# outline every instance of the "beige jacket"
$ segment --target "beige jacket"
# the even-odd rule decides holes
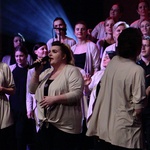
[[[10,104],[8,98],[5,93],[0,93],[0,129],[1,129],[11,126],[13,123],[13,118],[12,113],[10,108]],[[12,88],[15,88],[15,84],[14,81],[13,76],[9,67],[7,64],[0,62],[0,86]]]
[[[29,84],[29,90],[30,94],[35,92],[35,98],[37,101],[37,108],[38,114],[37,114],[39,122],[39,128],[43,121],[49,122],[59,129],[65,132],[75,134],[81,133],[82,117],[80,102],[82,96],[83,90],[83,79],[81,74],[79,70],[75,67],[70,65],[66,65],[66,66],[62,71],[50,85],[49,87],[48,94],[49,96],[53,96],[62,94],[66,93],[68,104],[66,105],[61,104],[57,104],[54,108],[55,109],[48,109],[47,112],[46,116],[44,116],[44,109],[40,107],[39,102],[43,99],[44,95],[44,87],[45,83],[50,76],[51,73],[53,69],[51,68],[46,70],[40,74],[40,84]]]
[[[136,118],[135,109],[139,109],[143,108],[143,100],[145,97],[145,87],[144,70],[140,66],[136,65],[133,61],[116,56],[115,56],[108,65],[102,78],[101,82],[100,89],[95,105],[92,116],[91,116],[87,133],[88,136],[92,136],[95,135],[104,140],[114,145],[129,148],[143,148],[142,135],[142,124],[140,118]]]

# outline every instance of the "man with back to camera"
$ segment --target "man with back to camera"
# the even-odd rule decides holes
[[[141,150],[143,147],[143,140],[142,127],[141,114],[144,107],[144,104],[146,100],[145,85],[145,80],[144,71],[141,67],[136,64],[136,57],[141,53],[142,39],[141,34],[138,29],[134,28],[127,28],[119,35],[117,49],[116,48],[117,55],[113,57],[113,58],[108,65],[103,76],[101,80],[99,93],[97,98],[95,104],[92,116],[89,120],[89,126],[87,132],[87,136],[97,136],[97,141],[95,146],[97,149],[108,150]]]

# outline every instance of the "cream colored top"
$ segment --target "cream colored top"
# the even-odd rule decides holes
[[[37,101],[37,109],[38,113],[37,116],[39,120],[39,127],[45,120],[45,122],[49,122],[59,129],[65,132],[75,134],[81,133],[82,125],[82,114],[81,110],[80,101],[82,97],[83,90],[83,86],[84,84],[82,76],[79,70],[75,66],[67,65],[66,65],[64,69],[61,72],[50,85],[48,90],[48,94],[49,96],[53,96],[63,94],[65,94],[67,98],[68,102],[68,104],[58,104],[51,110],[52,109],[47,109],[47,113],[45,117],[44,114],[44,109],[40,107],[39,103],[42,99],[44,96],[44,86],[47,80],[50,76],[53,69],[51,68],[46,70],[40,74],[40,84],[29,84],[29,90],[30,94],[35,92],[35,98]]]
[[[146,96],[145,95],[145,87],[144,70],[140,66],[136,65],[134,61],[117,56],[115,56],[108,65],[102,78],[101,81],[100,89],[91,118],[90,117],[89,124],[87,134],[89,137],[95,135],[104,140],[114,145],[129,148],[143,148],[142,141],[142,132],[141,125],[142,125],[141,121],[135,114],[135,109],[139,109],[143,108],[143,100]]]
[[[0,129],[1,129],[11,126],[13,124],[13,120],[12,113],[10,109],[10,104],[8,99],[6,95],[7,94],[1,93],[0,94]],[[4,63],[0,62],[0,86],[11,88],[14,88],[15,86],[15,85],[14,81],[13,76],[8,65]]]

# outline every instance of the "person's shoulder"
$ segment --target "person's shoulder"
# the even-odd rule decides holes
[[[67,66],[66,64],[66,72],[68,72],[72,73],[70,72],[74,73],[77,72],[75,73],[80,73],[80,69],[77,67],[73,65],[68,64]]]
[[[77,70],[77,67],[73,65],[67,64],[66,67],[68,70]]]
[[[115,43],[113,44],[112,44],[107,47],[106,47],[105,51],[115,51],[115,47],[116,47]]]
[[[9,66],[12,72],[16,67],[16,64],[13,64]]]
[[[93,42],[89,40],[88,39],[86,43],[92,46],[96,46],[97,45]]]
[[[102,38],[98,40],[96,44],[100,44],[100,45],[104,43],[105,42],[105,38]]]
[[[131,27],[136,27],[137,25],[138,23],[139,25],[139,19],[134,21],[133,21],[130,26]]]
[[[75,48],[76,48],[77,44],[76,44],[72,46],[71,47],[72,52]]]
[[[100,21],[96,26],[100,26],[104,25],[104,21]]]
[[[67,40],[74,41],[75,41],[73,38],[66,36]]]
[[[47,43],[47,44],[52,43],[54,39],[52,38],[48,40]]]
[[[6,63],[2,62],[0,62],[0,66],[3,67],[9,67]]]

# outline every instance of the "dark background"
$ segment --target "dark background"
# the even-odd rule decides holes
[[[40,25],[38,19],[42,12],[44,13],[44,11],[48,12],[48,9],[52,11],[50,15],[51,15],[53,19],[53,12],[57,12],[62,13],[58,11],[60,10],[55,10],[55,8],[58,4],[61,5],[72,27],[73,28],[74,28],[74,24],[79,20],[84,20],[87,24],[89,28],[94,28],[100,21],[104,20],[108,17],[110,8],[111,8],[112,4],[118,2],[117,0],[10,0],[1,0],[0,3],[1,8],[0,17],[0,45],[1,49],[0,49],[3,53],[4,56],[9,50],[12,43],[12,36],[21,26],[21,32],[25,37],[27,45],[30,51],[31,51],[32,47],[34,43],[39,41],[39,40],[43,39],[43,42],[47,42],[47,40],[51,38],[52,35],[50,34],[46,36],[45,32],[48,32],[52,30],[50,24],[52,24],[52,21],[47,23],[47,27],[42,28],[42,23],[45,24],[46,18],[45,16],[45,20],[40,22]],[[121,3],[124,8],[124,13],[121,20],[125,21],[129,24],[135,20],[138,19],[138,15],[136,11],[136,6],[137,0],[119,0],[119,2],[120,3]],[[28,20],[23,24],[20,24],[21,21],[23,21],[23,16],[24,16],[26,15]],[[37,20],[38,24],[39,30],[35,28],[32,24],[30,26],[30,23],[36,23]],[[17,12],[17,15],[12,15],[14,14],[9,13],[9,10]],[[52,8],[47,6],[46,8],[46,6],[48,2],[52,5]],[[42,11],[38,12],[40,11],[36,8],[41,6],[42,10]],[[29,3],[28,5],[24,5],[24,1]],[[35,8],[33,5],[31,8],[31,4],[35,4]],[[7,18],[12,18],[11,20]]]

